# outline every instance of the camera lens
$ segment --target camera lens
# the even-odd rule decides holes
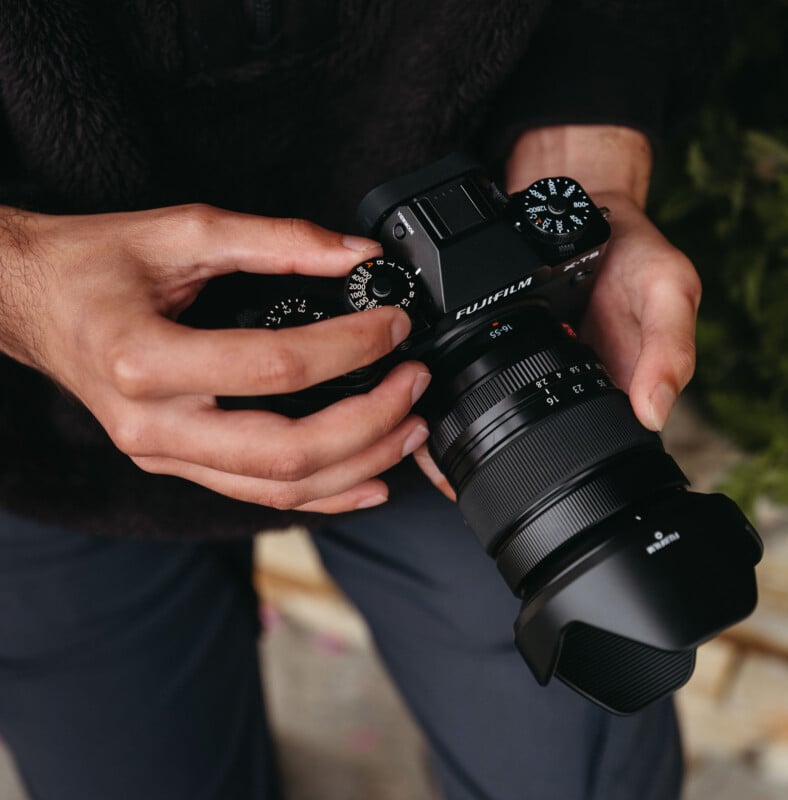
[[[436,344],[433,385],[427,406],[431,454],[457,491],[460,509],[485,548],[495,558],[512,590],[521,595],[523,583],[535,568],[570,544],[574,538],[639,498],[684,486],[688,481],[663,448],[659,436],[645,429],[635,418],[626,395],[614,386],[599,359],[545,308],[533,305],[510,309],[500,316],[481,318]]]
[[[425,399],[425,409],[432,433],[429,444],[434,459],[455,488],[462,513],[514,592],[525,600],[516,630],[518,646],[539,680],[546,683],[553,674],[609,710],[627,714],[676,689],[690,677],[694,666],[695,647],[660,647],[576,621],[578,606],[591,606],[599,591],[576,580],[603,546],[620,548],[633,538],[623,516],[642,521],[668,506],[670,522],[687,519],[685,476],[663,448],[660,437],[638,423],[625,394],[614,386],[600,360],[545,308],[534,304],[510,308],[498,315],[482,317],[438,339],[432,360],[433,384]],[[618,568],[623,557],[607,558],[599,569],[610,571],[606,584],[631,583],[638,574],[638,562]],[[664,577],[644,573],[642,585],[651,594],[642,607],[634,590],[626,588],[626,595],[632,597],[633,620],[644,606],[648,617]],[[548,609],[551,592],[567,583],[576,596]],[[607,608],[616,602],[606,597],[605,619],[612,618]],[[639,618],[634,627],[642,632],[646,627]],[[570,617],[558,624],[564,610]]]
[[[545,307],[532,303],[509,307],[495,316],[482,314],[438,336],[430,362],[434,379],[425,397],[424,409],[431,431],[430,452],[457,492],[460,510],[515,594],[523,599],[515,630],[515,642],[539,683],[546,684],[554,675],[591,700],[616,713],[630,713],[677,689],[691,677],[697,645],[749,614],[757,601],[752,567],[760,558],[760,539],[736,505],[723,495],[700,495],[684,491],[688,480],[663,448],[660,437],[639,424],[624,393],[614,387],[598,357]]]

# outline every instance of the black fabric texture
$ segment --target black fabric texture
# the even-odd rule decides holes
[[[643,131],[656,150],[693,114],[717,68],[730,36],[731,16],[727,0],[691,0],[682,3],[671,0],[565,0],[551,4],[523,60],[500,92],[492,115],[501,117],[503,123],[491,133],[487,145],[488,159],[504,157],[523,130],[539,127],[575,123],[620,125]]]
[[[414,0],[336,0],[315,17],[308,3],[284,4],[279,36],[260,47],[245,25],[244,0],[227,17],[227,31],[218,27],[220,0],[0,0],[0,203],[52,213],[126,210],[199,201],[245,212],[307,218],[334,229],[351,230],[356,203],[374,185],[461,148],[499,163],[518,131],[545,124],[610,122],[638,127],[657,140],[690,108],[715,61],[713,52],[721,27],[718,1],[491,0],[483,5],[462,0],[425,3]],[[0,356],[0,505],[8,510],[93,531],[135,536],[236,537],[302,520],[302,516],[233,501],[178,479],[144,474],[115,449],[90,413],[41,375]]]

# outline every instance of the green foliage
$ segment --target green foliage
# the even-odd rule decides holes
[[[694,124],[664,157],[652,197],[651,213],[667,236],[692,258],[703,280],[704,294],[698,327],[698,369],[690,391],[717,425],[752,455],[733,475],[725,488],[747,507],[760,493],[788,503],[788,112],[788,62],[783,47],[788,38],[788,0],[761,0],[740,8],[734,44],[719,78]]]

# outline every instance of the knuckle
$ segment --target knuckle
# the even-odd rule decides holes
[[[682,252],[676,248],[672,248],[670,254],[665,257],[660,267],[666,276],[669,283],[678,288],[697,310],[699,304],[702,291],[701,279],[691,260]]]
[[[675,252],[674,268],[681,286],[687,297],[696,303],[699,301],[702,289],[701,281],[700,277],[691,260],[684,254],[677,250]]]
[[[174,241],[193,243],[198,249],[208,244],[215,235],[214,226],[227,215],[226,211],[204,203],[194,203],[153,210],[133,219],[130,223],[125,235],[119,243],[128,255],[145,263],[159,263],[168,246]]]
[[[272,457],[268,463],[267,478],[286,483],[293,483],[302,480],[312,474],[312,459],[307,449],[295,448],[288,448],[287,450]],[[296,487],[288,487],[288,491],[294,491]]]
[[[150,392],[152,384],[152,375],[143,351],[128,344],[122,346],[112,349],[108,354],[108,368],[110,379],[114,387],[123,395],[130,398],[141,398]]]
[[[285,239],[296,245],[311,243],[314,239],[316,234],[319,229],[315,224],[303,219],[297,218],[284,218],[280,220],[280,229]]]
[[[693,268],[688,275],[687,292],[696,312],[699,307],[702,295],[702,283],[699,275]]]
[[[212,230],[225,214],[220,208],[203,203],[194,203],[180,206],[176,210],[181,235],[198,242],[211,235]]]
[[[131,461],[140,469],[151,474],[161,475],[170,473],[163,460],[155,458],[140,456],[130,456]]]
[[[409,405],[405,408],[401,408],[399,404],[397,406],[381,407],[376,410],[377,422],[381,436],[387,434],[395,429],[402,420],[409,409]]]
[[[306,366],[302,357],[287,348],[278,346],[266,350],[259,359],[252,362],[248,377],[252,385],[259,386],[261,390],[276,391],[286,391],[306,387]]]
[[[183,224],[191,224],[201,227],[206,227],[212,225],[218,220],[222,213],[221,209],[206,203],[197,202],[183,205],[177,208],[181,216]]]
[[[143,457],[149,454],[148,433],[145,424],[139,415],[129,414],[123,414],[112,420],[106,427],[107,432],[116,447],[125,454],[134,457]]]
[[[263,499],[263,503],[278,510],[291,510],[303,504],[307,499],[302,492],[293,487],[281,487],[269,494]]]

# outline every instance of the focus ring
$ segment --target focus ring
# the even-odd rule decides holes
[[[513,592],[517,593],[522,582],[528,573],[547,556],[579,533],[587,530],[618,511],[652,493],[654,487],[685,486],[689,481],[672,458],[666,453],[650,450],[639,452],[597,475],[587,483],[556,502],[536,518],[532,518],[519,528],[499,552],[496,559],[498,567]]]
[[[442,458],[460,434],[470,425],[506,396],[515,392],[554,370],[558,370],[567,363],[565,358],[558,350],[546,350],[527,357],[500,371],[492,377],[482,382],[462,397],[436,427],[430,439],[438,458]]]
[[[548,417],[516,434],[473,471],[465,486],[460,487],[458,504],[465,518],[487,551],[540,499],[559,486],[566,486],[574,476],[597,465],[604,460],[631,448],[649,446],[662,451],[662,445],[658,435],[646,429],[638,422],[624,393],[614,392],[585,402]]]

